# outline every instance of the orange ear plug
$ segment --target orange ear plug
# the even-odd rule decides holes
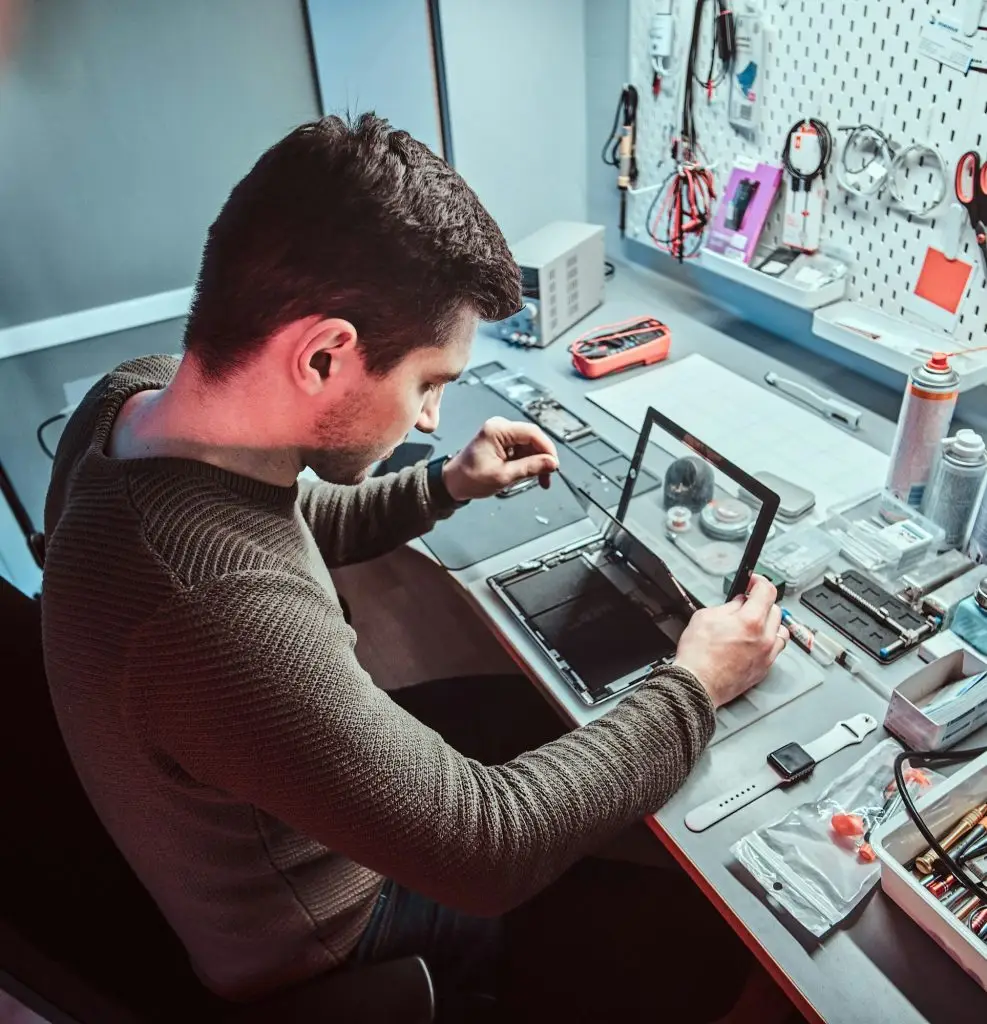
[[[838,835],[849,838],[854,838],[863,836],[866,830],[866,824],[861,816],[853,814],[837,813],[832,816],[831,823],[832,828]]]

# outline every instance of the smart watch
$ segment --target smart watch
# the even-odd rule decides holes
[[[469,504],[469,500],[457,501],[449,492],[443,477],[443,469],[450,456],[446,455],[437,457],[428,462],[426,469],[426,476],[429,493],[433,501],[440,507],[450,509],[459,509]]]
[[[869,714],[862,714],[840,722],[817,739],[803,745],[793,742],[780,747],[767,755],[767,763],[751,775],[747,783],[732,791],[720,795],[695,808],[686,815],[685,824],[692,832],[700,832],[778,787],[790,785],[809,777],[819,762],[850,745],[857,744],[877,728],[878,721]]]

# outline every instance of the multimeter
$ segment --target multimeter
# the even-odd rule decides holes
[[[667,326],[653,317],[640,317],[617,323],[597,327],[576,339],[569,347],[573,365],[577,372],[586,378],[595,378],[639,366],[653,364],[668,358],[671,342],[671,332]]]

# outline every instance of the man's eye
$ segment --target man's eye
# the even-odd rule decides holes
[[[442,390],[443,386],[441,383],[431,383],[426,386],[426,390],[430,392],[438,392]]]

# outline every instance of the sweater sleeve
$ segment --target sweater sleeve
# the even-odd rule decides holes
[[[152,755],[173,761],[195,786],[205,785],[260,808],[335,851],[444,904],[477,914],[499,914],[528,898],[628,824],[657,809],[683,782],[714,731],[714,709],[703,687],[684,669],[664,669],[599,720],[502,765],[484,765],[461,755],[377,688],[355,659],[355,635],[310,582],[273,572],[250,572],[227,577],[190,591],[160,610],[139,632],[128,667],[129,705]]]
[[[371,478],[357,485],[348,486],[299,480],[299,505],[327,565],[333,567],[367,560],[386,553],[430,530],[439,519],[448,517],[452,511],[429,493],[426,464],[420,464],[383,477]]]

